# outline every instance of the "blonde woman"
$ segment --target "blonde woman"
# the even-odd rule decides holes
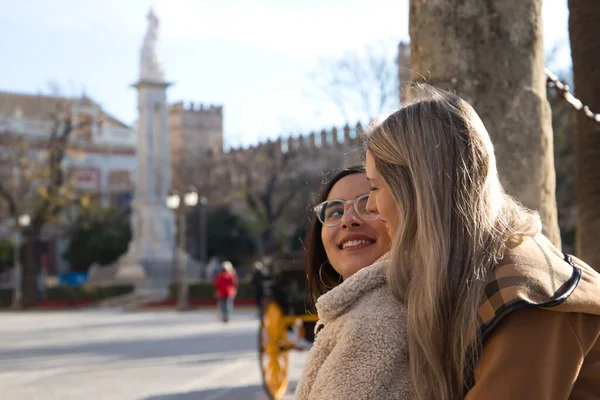
[[[318,201],[307,239],[307,271],[309,288],[314,297],[318,297],[316,304],[319,318],[316,329],[317,334],[296,393],[296,400],[407,399],[410,393],[404,308],[396,302],[386,284],[386,266],[384,254],[389,250],[390,241],[386,228],[377,214],[369,213],[366,209],[370,186],[363,167],[353,167],[341,171],[327,183]]]
[[[469,104],[455,95],[424,86],[420,97],[367,130],[366,171],[372,187],[367,210],[380,214],[393,240],[388,275],[391,291],[398,300],[407,306],[407,328],[410,370],[414,390],[420,399],[516,400],[600,399],[600,275],[577,258],[564,255],[540,233],[540,219],[536,213],[525,209],[503,191],[498,177],[492,143],[483,123]]]

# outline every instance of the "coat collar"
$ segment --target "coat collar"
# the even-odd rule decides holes
[[[386,268],[388,257],[387,253],[373,264],[358,271],[339,285],[328,292],[319,297],[316,304],[318,315],[321,323],[325,324],[343,314],[367,293],[386,284]]]
[[[579,312],[600,315],[600,275],[585,263],[575,257],[561,253],[547,238],[540,234],[535,237],[525,238],[521,244],[507,252],[503,260],[497,265],[489,282],[486,287],[482,301],[478,311],[480,325],[479,336],[484,341],[494,328],[509,314],[520,309],[534,307],[543,307],[552,311],[569,312]]]

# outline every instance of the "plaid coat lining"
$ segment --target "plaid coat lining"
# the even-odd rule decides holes
[[[571,294],[577,286],[581,277],[581,269],[576,267],[570,255],[564,253],[564,260],[571,268],[562,268],[559,272],[553,266],[545,250],[536,242],[538,248],[543,253],[546,264],[547,270],[541,272],[539,265],[524,263],[514,264],[510,263],[498,266],[495,271],[493,280],[489,282],[485,289],[483,298],[478,312],[480,322],[479,337],[482,343],[500,322],[515,310],[534,307],[554,307],[564,302]],[[527,274],[531,270],[535,273]],[[570,276],[566,274],[570,271]]]

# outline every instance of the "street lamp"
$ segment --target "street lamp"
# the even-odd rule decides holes
[[[13,309],[20,309],[22,306],[22,269],[20,261],[20,250],[21,238],[20,229],[28,227],[30,225],[31,219],[28,214],[22,214],[17,219],[18,226],[14,233],[15,240],[14,248],[13,265],[14,263],[13,272],[14,281],[13,288]]]
[[[185,243],[186,239],[186,224],[185,211],[189,208],[197,205],[199,197],[197,192],[191,187],[183,196],[183,205],[181,202],[181,196],[177,193],[172,193],[167,197],[166,202],[168,208],[174,210],[178,219],[179,231],[179,242],[180,252],[177,258],[177,276],[178,280],[177,301],[177,309],[184,310],[188,308],[188,289],[186,273],[186,263],[182,260],[186,247]]]
[[[193,191],[193,188],[191,191],[185,194],[184,198],[184,202],[187,207],[193,207],[197,205],[199,197],[197,192]]]
[[[28,214],[24,214],[20,216],[19,215],[18,221],[20,226],[22,227],[26,227],[30,225],[31,219],[29,215]]]
[[[208,279],[207,262],[207,244],[206,225],[206,207],[208,203],[208,199],[204,196],[201,196],[199,200],[200,208],[199,206],[200,229],[200,252],[201,274],[200,278],[203,279],[205,274]]]
[[[176,193],[172,193],[167,196],[166,204],[168,208],[172,210],[176,210],[179,208],[180,202],[180,198],[178,194]]]

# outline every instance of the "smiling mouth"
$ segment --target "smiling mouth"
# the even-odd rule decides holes
[[[355,248],[364,247],[375,243],[375,241],[373,240],[351,240],[344,242],[340,247],[342,250]]]

